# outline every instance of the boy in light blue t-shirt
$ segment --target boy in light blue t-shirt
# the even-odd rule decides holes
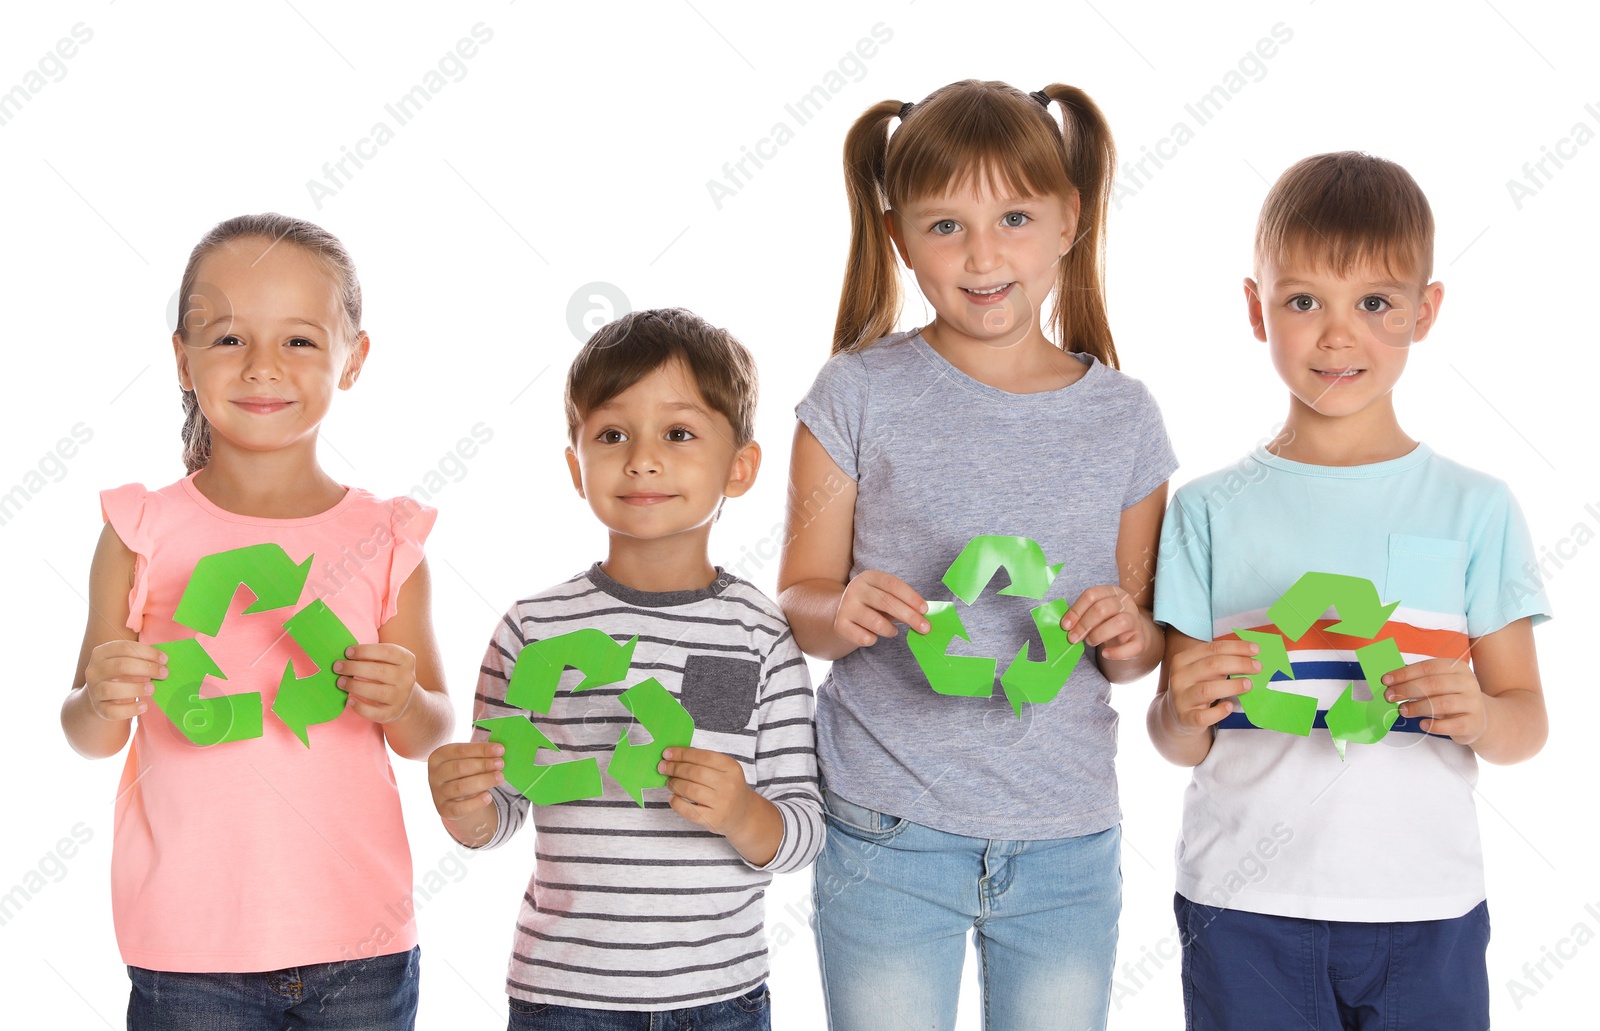
[[[1531,628],[1549,616],[1542,586],[1522,572],[1534,555],[1522,514],[1504,483],[1442,457],[1401,430],[1391,398],[1412,344],[1424,340],[1437,318],[1444,290],[1430,281],[1434,224],[1426,199],[1404,168],[1366,155],[1342,152],[1305,159],[1285,173],[1266,199],[1256,233],[1256,278],[1244,281],[1250,321],[1291,395],[1283,431],[1244,460],[1178,490],[1162,532],[1154,615],[1167,629],[1166,655],[1147,723],[1156,748],[1173,763],[1194,767],[1178,850],[1177,912],[1189,1028],[1487,1028],[1487,911],[1473,795],[1477,755],[1500,765],[1528,759],[1542,748],[1548,729]]]

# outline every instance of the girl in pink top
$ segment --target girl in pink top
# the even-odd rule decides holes
[[[355,384],[369,349],[354,266],[339,241],[315,225],[276,214],[223,221],[194,248],[184,274],[174,352],[184,399],[187,477],[158,491],[132,484],[101,494],[105,526],[92,562],[89,618],[73,687],[61,711],[67,739],[85,757],[111,756],[132,738],[116,801],[112,904],[119,945],[132,981],[128,1026],[141,1029],[412,1028],[418,976],[409,855],[388,749],[419,760],[450,736],[453,721],[431,624],[429,579],[421,548],[436,513],[406,497],[384,501],[333,480],[316,462],[317,432],[335,393]]]

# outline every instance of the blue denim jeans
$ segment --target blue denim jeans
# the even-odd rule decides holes
[[[1087,1031],[1106,1027],[1121,904],[1120,827],[1077,838],[1030,841],[981,839],[942,832],[853,804],[824,789],[828,837],[814,868],[815,934],[831,1031],[880,1031],[885,1028],[952,1029],[955,1023],[967,932],[971,932],[978,959],[984,1028],[993,1031]]]
[[[127,1017],[128,1031],[281,1031],[322,1028],[340,1031],[412,1031],[417,1010],[420,948],[407,952],[258,973],[193,973],[157,971],[128,966],[132,986]]]
[[[1485,958],[1490,929],[1486,902],[1454,919],[1384,923],[1324,921],[1241,912],[1200,905],[1176,894],[1174,903],[1182,950],[1182,974],[1187,1030],[1201,1031],[1276,1031],[1288,1027],[1306,1031],[1485,1031],[1489,1026],[1489,985]]]
[[[762,983],[741,996],[688,1009],[653,1011],[623,1011],[528,1003],[513,997],[509,999],[508,1031],[770,1031],[770,997],[766,984]]]

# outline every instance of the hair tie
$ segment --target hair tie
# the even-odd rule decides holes
[[[899,114],[899,120],[904,121],[915,105],[913,102],[905,102],[901,107]]]
[[[1029,96],[1036,101],[1043,107],[1048,110],[1052,100],[1043,90],[1030,92]]]

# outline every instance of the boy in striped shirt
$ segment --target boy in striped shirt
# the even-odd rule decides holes
[[[613,1028],[654,1026],[649,1014],[672,1010],[677,1026],[734,1030],[770,1026],[762,900],[773,873],[801,869],[815,858],[824,835],[815,759],[812,692],[805,663],[776,604],[708,560],[708,534],[724,500],[750,490],[761,452],[753,437],[757,377],[752,357],[731,335],[680,309],[634,312],[601,328],[577,355],[567,379],[568,461],[574,486],[609,532],[608,557],[568,580],[515,604],[497,627],[481,668],[475,719],[527,715],[573,764],[593,755],[604,765],[633,718],[617,697],[647,677],[656,679],[694,719],[693,747],[669,747],[657,769],[668,778],[665,789],[627,789],[607,775],[601,796],[532,807],[537,865],[521,905],[507,981],[511,1027]],[[435,805],[453,837],[471,847],[498,847],[518,831],[530,813],[530,801],[506,782],[504,750],[479,727],[472,742],[442,746],[429,759]],[[586,673],[567,668],[546,714],[508,704],[506,691],[520,653],[532,643],[592,628],[633,649],[622,681],[574,692]],[[541,750],[541,765],[563,758]]]
[[[1181,487],[1169,508],[1158,560],[1155,618],[1167,627],[1166,657],[1147,723],[1159,752],[1193,771],[1177,853],[1177,911],[1188,1027],[1198,1029],[1488,1028],[1486,952],[1489,928],[1473,793],[1479,756],[1493,763],[1521,762],[1541,750],[1548,728],[1531,627],[1549,616],[1542,586],[1522,583],[1521,570],[1534,554],[1525,522],[1505,483],[1440,456],[1402,431],[1391,398],[1412,344],[1423,341],[1436,321],[1444,290],[1430,278],[1434,229],[1427,199],[1403,168],[1364,154],[1340,153],[1311,157],[1290,168],[1270,191],[1257,226],[1254,279],[1244,281],[1250,323],[1290,393],[1283,431],[1247,459]],[[1400,702],[1396,722],[1385,733],[1383,702]]]

